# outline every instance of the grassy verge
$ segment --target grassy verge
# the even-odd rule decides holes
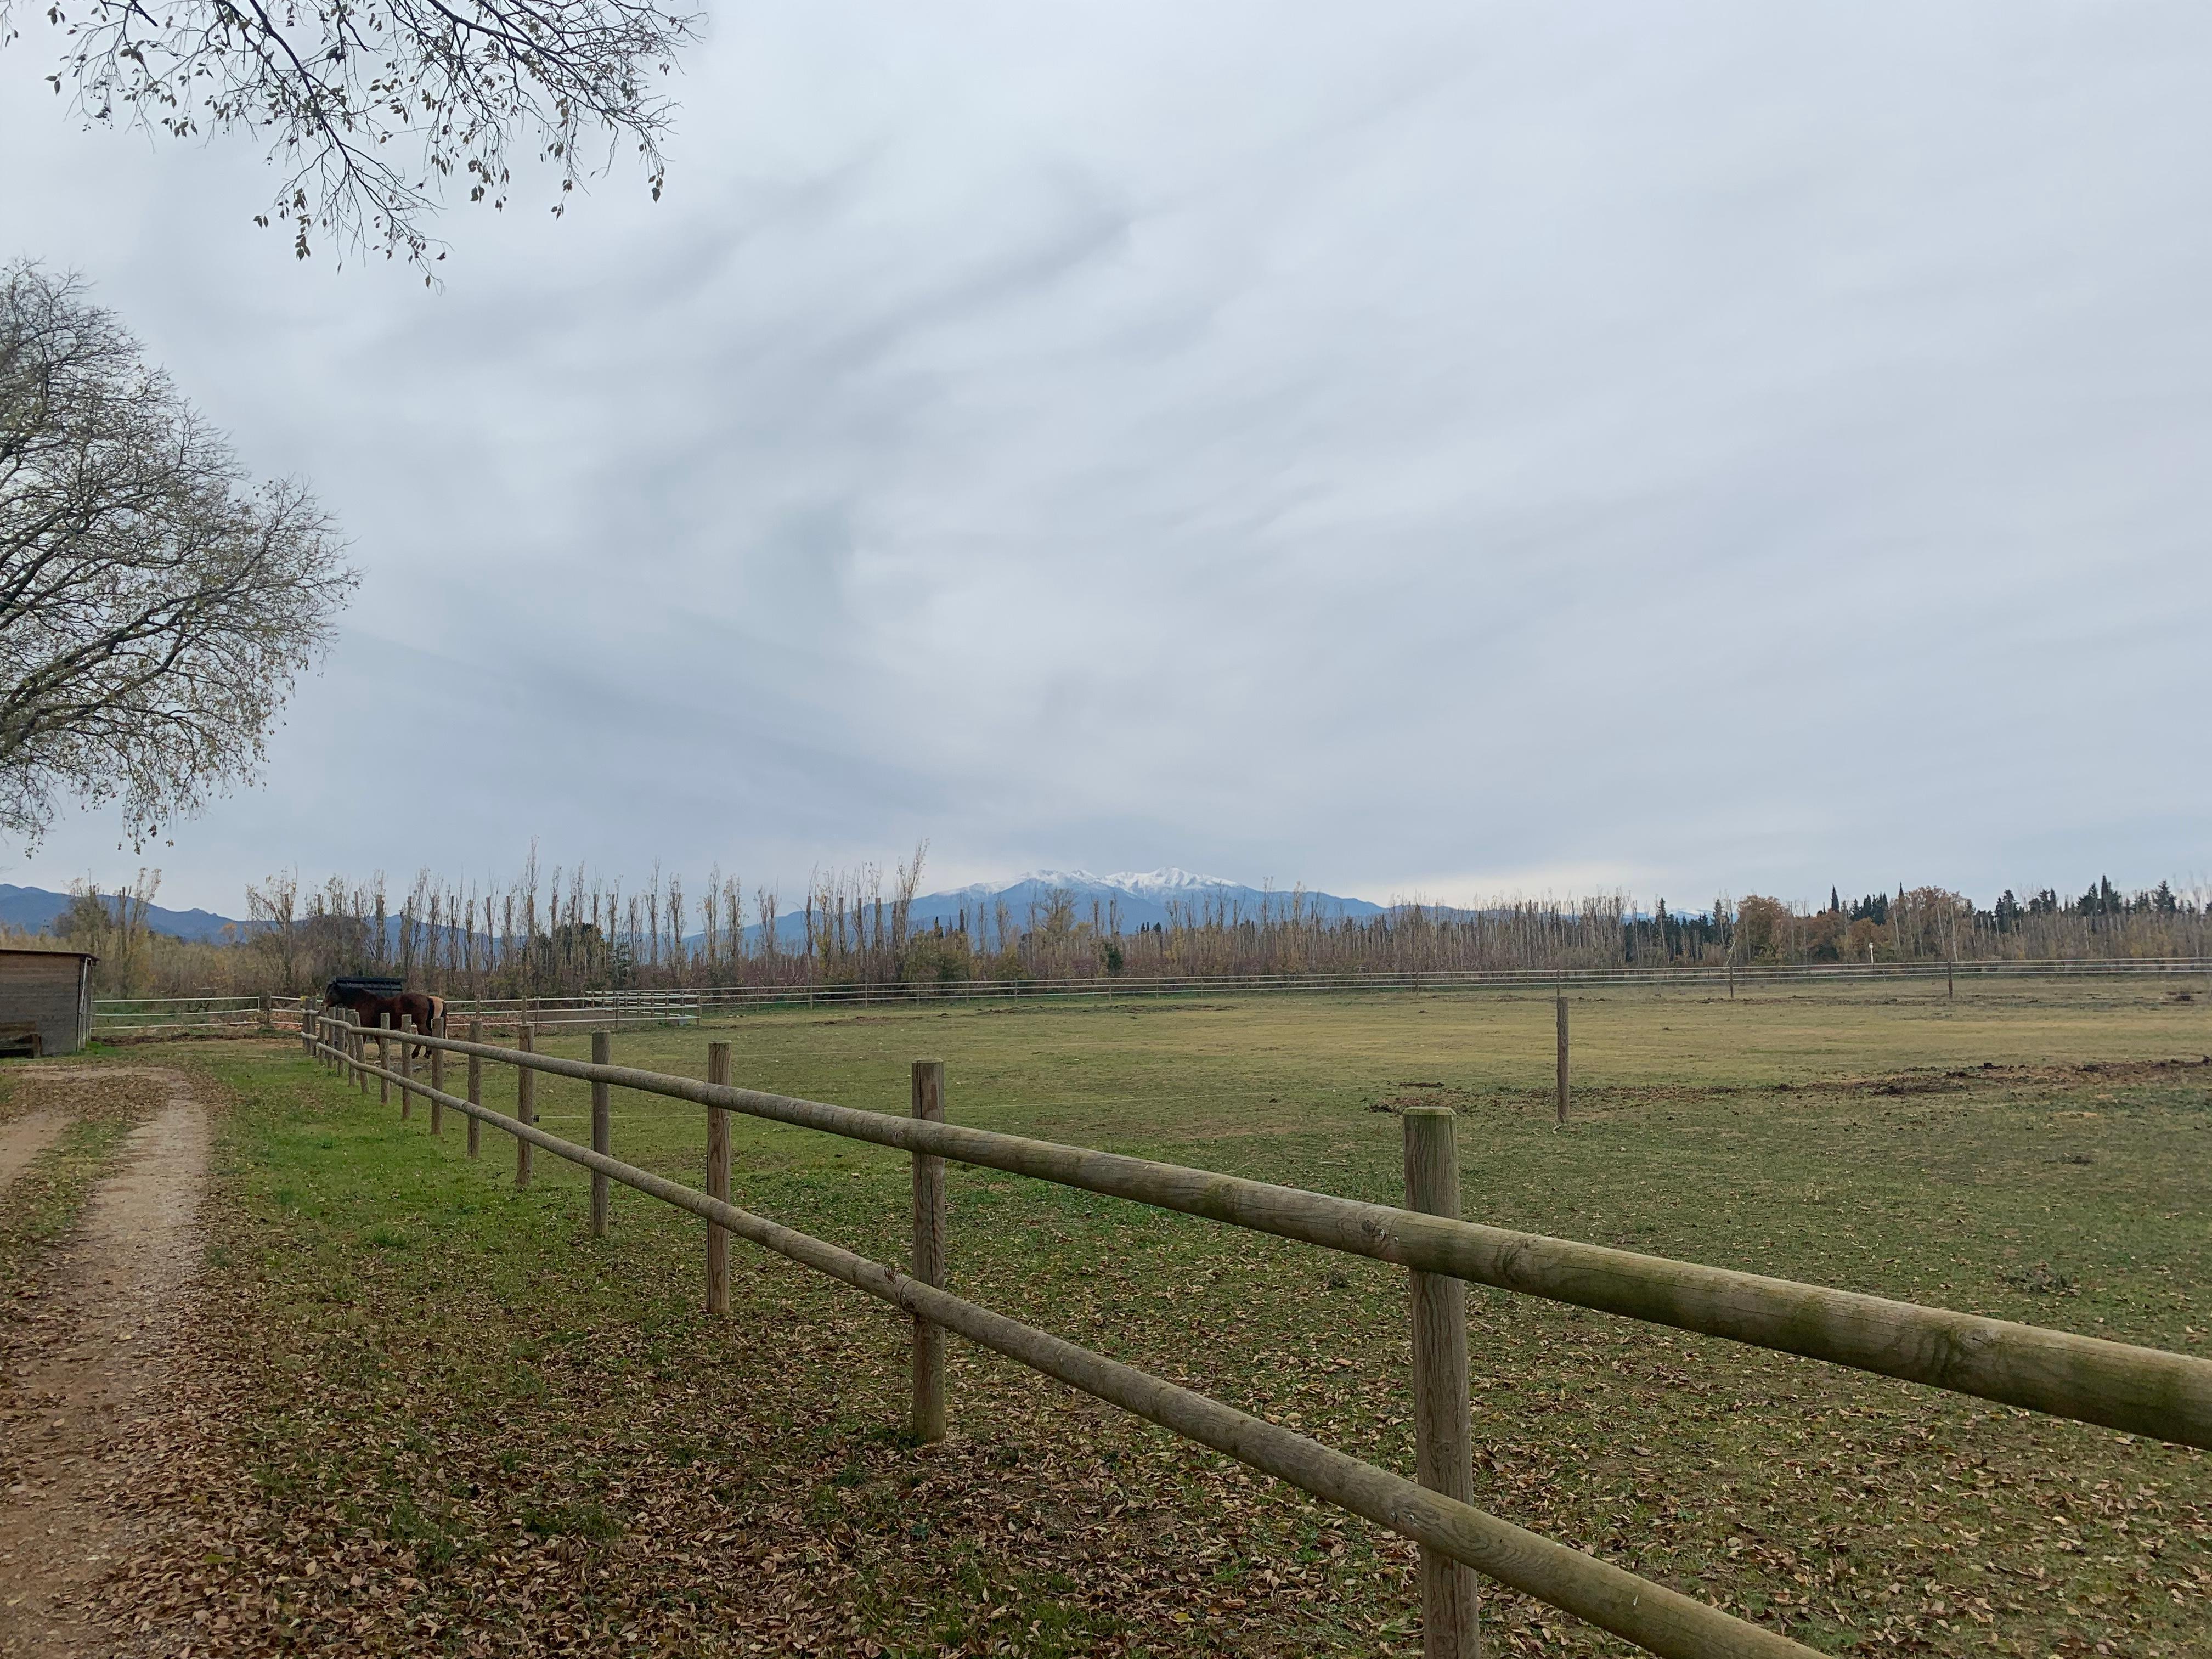
[[[1416,1650],[1406,1547],[987,1356],[955,1350],[952,1443],[922,1451],[899,1443],[904,1333],[877,1306],[741,1249],[732,1319],[697,1313],[701,1229],[620,1191],[612,1238],[585,1237],[581,1174],[541,1156],[532,1191],[513,1191],[511,1146],[488,1133],[480,1164],[357,1096],[282,1047],[192,1051],[229,1089],[223,1258],[209,1288],[208,1365],[233,1414],[179,1470],[176,1509],[203,1568],[154,1595],[170,1612],[204,1612],[218,1651],[480,1652],[629,1644],[684,1652],[1358,1653]],[[1441,1098],[1459,1108],[1470,1216],[2190,1350],[2212,1322],[2203,1158],[2212,1144],[2203,1009],[2122,988],[2068,1002],[2032,988],[1980,1000],[1614,997],[1577,1004],[1578,1118],[1565,1134],[1545,1121],[1551,1010],[1541,998],[1282,1000],[750,1018],[730,1031],[744,1081],[897,1110],[909,1057],[946,1058],[953,1117],[1373,1198],[1397,1192],[1398,1108]],[[1834,1652],[2167,1655],[2201,1651],[2212,1595],[2212,1481],[2202,1455],[1498,1294],[1473,1298],[1479,1503]],[[1382,1267],[980,1171],[955,1172],[951,1232],[956,1289],[1393,1468],[1410,1467],[1402,1283]],[[740,1201],[885,1260],[902,1253],[906,1171],[895,1156],[770,1126],[738,1125]],[[696,1180],[704,1136],[688,1108],[617,1097],[617,1151]],[[1485,1601],[1495,1651],[1620,1652],[1618,1644],[1502,1591]],[[619,1059],[699,1074],[708,1033],[624,1034]],[[548,1127],[580,1133],[582,1091],[540,1083]]]

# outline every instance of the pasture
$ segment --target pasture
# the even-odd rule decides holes
[[[513,1191],[513,1143],[489,1129],[472,1164],[456,1117],[438,1142],[278,1042],[137,1048],[197,1067],[230,1092],[203,1390],[210,1432],[175,1450],[177,1540],[199,1565],[156,1589],[173,1610],[207,1613],[216,1651],[598,1650],[1257,1654],[1418,1652],[1411,1547],[986,1354],[953,1346],[950,1443],[904,1446],[904,1322],[865,1299],[735,1244],[732,1316],[699,1312],[702,1227],[617,1188],[611,1237],[586,1237],[586,1176],[541,1152],[530,1192]],[[1399,1109],[1443,1103],[1458,1109],[1468,1218],[2198,1352],[2212,1324],[2212,1006],[2163,982],[1771,990],[1735,1000],[1637,988],[1576,999],[1574,1121],[1551,1124],[1552,1001],[1522,994],[1207,999],[750,1013],[722,1029],[621,1032],[617,1062],[702,1076],[709,1037],[731,1041],[737,1083],[902,1113],[911,1058],[945,1060],[950,1118],[1391,1203],[1401,1194]],[[2212,1474],[2203,1455],[1484,1289],[1470,1299],[1479,1505],[1836,1652],[2177,1655],[2206,1651],[2212,1616]],[[951,1182],[953,1290],[1394,1468],[1411,1468],[1405,1282],[1395,1269],[1002,1175],[955,1168]],[[735,1201],[885,1261],[904,1259],[908,1170],[898,1154],[740,1117],[732,1123]],[[703,1113],[617,1093],[616,1155],[696,1183],[703,1171]],[[1483,1610],[1491,1652],[1626,1652],[1621,1644],[1492,1588]],[[540,1077],[541,1125],[588,1140],[586,1089]],[[487,1066],[486,1103],[511,1109],[513,1073]],[[584,1058],[582,1031],[540,1037],[541,1049]]]

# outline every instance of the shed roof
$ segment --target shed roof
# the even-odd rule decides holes
[[[72,957],[94,961],[100,960],[96,953],[66,950],[51,950],[32,947],[0,946],[0,955],[36,957]]]

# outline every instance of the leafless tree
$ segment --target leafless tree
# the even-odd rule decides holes
[[[150,964],[150,933],[147,917],[161,880],[161,872],[140,869],[135,888],[128,883],[112,893],[104,892],[96,883],[71,881],[71,904],[56,928],[75,948],[90,952],[100,959],[95,975],[96,987],[106,994],[127,996],[144,994]]]
[[[296,677],[326,650],[332,617],[358,579],[342,564],[334,527],[304,486],[289,480],[254,485],[223,438],[188,405],[112,315],[89,304],[79,282],[21,264],[0,270],[0,832],[34,844],[62,799],[119,801],[131,832],[140,839],[258,771],[266,737]]]
[[[248,938],[252,945],[269,959],[276,971],[278,988],[287,994],[296,994],[300,988],[300,965],[306,939],[299,908],[299,884],[296,871],[273,874],[262,884],[249,884],[246,890],[249,916],[256,927]]]
[[[511,187],[510,154],[533,149],[558,179],[555,213],[588,167],[606,165],[626,140],[641,152],[656,200],[665,175],[659,149],[672,109],[654,84],[698,31],[698,17],[646,0],[301,0],[276,7],[263,0],[52,1],[40,8],[64,37],[50,82],[88,121],[185,137],[242,130],[267,138],[285,179],[262,223],[288,222],[301,258],[317,240],[377,247],[423,264],[435,250],[423,227],[451,179],[465,184],[470,199],[504,207]],[[11,0],[0,0],[0,44],[11,40]]]

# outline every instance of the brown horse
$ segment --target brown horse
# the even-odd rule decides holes
[[[325,992],[325,1006],[353,1011],[363,1029],[372,1033],[380,1028],[380,1017],[388,1016],[392,1030],[404,1031],[410,1022],[415,1031],[428,1035],[442,1035],[445,1006],[444,999],[429,994],[403,989],[388,993],[378,986],[339,978],[330,982]],[[427,1054],[428,1050],[410,1044],[412,1056]]]

